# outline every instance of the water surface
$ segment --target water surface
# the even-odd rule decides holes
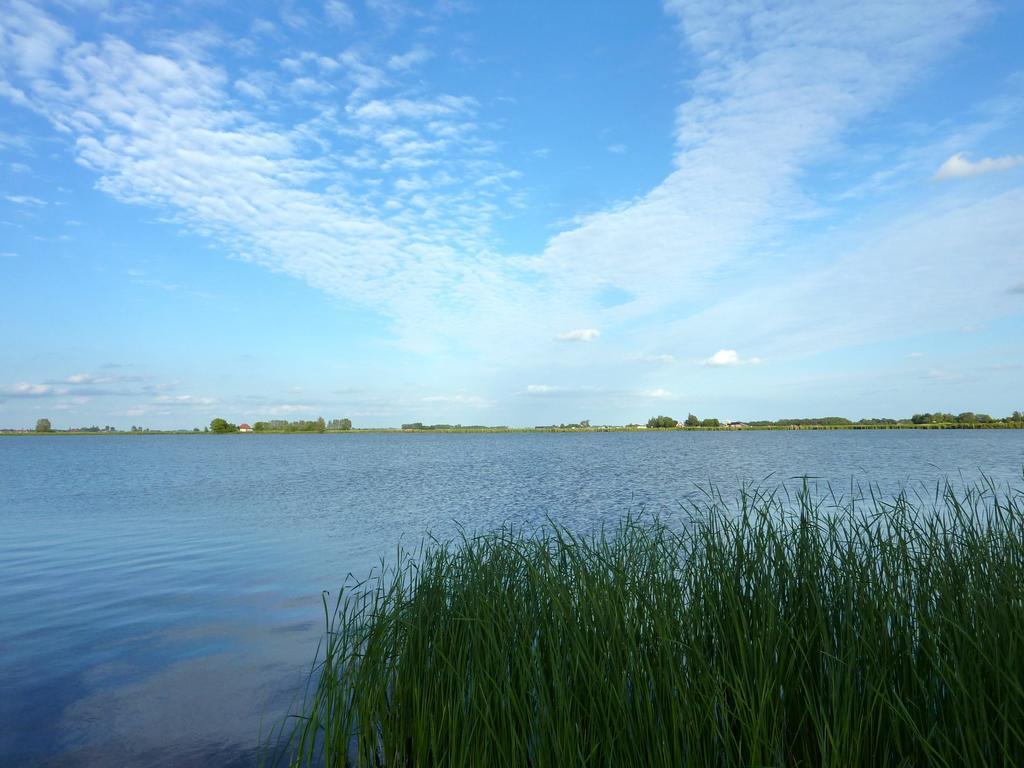
[[[1024,430],[866,431],[471,434],[409,434],[38,437],[0,439],[0,765],[222,766],[252,764],[261,730],[276,721],[302,683],[322,628],[321,589],[334,590],[350,571],[361,575],[402,542],[416,544],[427,530],[448,537],[457,520],[473,528],[553,519],[583,530],[641,508],[671,516],[708,482],[733,490],[742,482],[799,483],[798,475],[814,475],[813,484],[848,493],[852,485],[876,484],[886,494],[908,485],[926,492],[942,479],[971,482],[984,470],[997,484],[1023,485]]]

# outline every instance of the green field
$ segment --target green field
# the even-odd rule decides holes
[[[580,535],[551,523],[538,530],[506,528],[448,543],[431,541],[324,602],[328,628],[302,709],[277,732],[267,761],[297,765],[426,766],[1013,766],[1024,762],[1024,492],[981,485],[965,489],[938,486],[932,495],[858,499],[749,489],[727,499],[712,491],[672,521],[629,517],[612,530]]]

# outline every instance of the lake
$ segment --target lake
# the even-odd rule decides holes
[[[450,537],[459,521],[472,529],[552,519],[582,530],[614,521],[632,509],[679,516],[681,504],[712,482],[731,495],[744,481],[799,486],[803,474],[821,491],[874,484],[887,494],[909,485],[930,490],[945,477],[957,485],[979,479],[982,470],[999,485],[1023,486],[1024,430],[969,431],[826,431],[447,434],[236,435],[0,438],[0,765],[220,766],[253,764],[260,736],[280,717],[304,682],[323,627],[321,590],[336,590],[349,572],[362,575],[401,544],[416,545],[427,531]]]

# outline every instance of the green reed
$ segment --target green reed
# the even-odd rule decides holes
[[[400,553],[394,565],[344,590],[333,606],[324,601],[328,630],[302,711],[277,736],[274,757],[294,765],[365,766],[1024,766],[1024,496],[1018,491],[998,491],[990,484],[955,490],[947,484],[927,499],[904,493],[887,500],[876,494],[856,500],[777,490],[744,490],[732,501],[712,491],[675,521],[629,517],[613,529],[582,535],[552,523],[531,532],[511,527]]]

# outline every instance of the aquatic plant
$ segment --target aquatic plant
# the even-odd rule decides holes
[[[465,533],[455,542],[430,541],[324,603],[328,628],[302,712],[288,722],[275,740],[273,758],[297,765],[422,766],[939,766],[1024,765],[1024,495],[988,485],[936,488],[933,495],[844,497],[748,488],[729,501],[713,490],[676,520],[629,517],[612,529],[580,534],[550,522],[536,531],[508,527],[482,534]]]

